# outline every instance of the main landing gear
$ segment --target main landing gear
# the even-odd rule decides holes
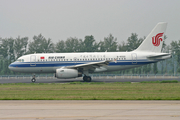
[[[32,83],[36,82],[35,76],[34,74],[32,80],[31,78]]]
[[[86,76],[83,77],[83,81],[86,82],[91,82],[91,77],[89,76],[84,75]]]

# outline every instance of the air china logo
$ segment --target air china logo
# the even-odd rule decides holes
[[[160,41],[163,41],[163,39],[159,37],[162,37],[164,33],[158,33],[157,35],[152,37],[152,42],[154,46],[159,46],[160,45]]]

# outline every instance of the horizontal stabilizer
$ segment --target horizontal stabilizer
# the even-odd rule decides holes
[[[153,60],[160,59],[164,59],[172,57],[170,56],[172,55],[168,53],[164,53],[164,54],[157,55],[153,55],[147,56],[147,59]]]

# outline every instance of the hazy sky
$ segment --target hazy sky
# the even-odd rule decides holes
[[[139,37],[147,36],[154,27],[158,22],[168,22],[166,33],[168,38],[166,43],[169,43],[173,40],[180,40],[180,0],[0,0],[0,37],[2,38],[11,37],[15,38],[19,36],[23,37],[28,36],[30,41],[34,35],[39,35],[40,33],[46,38],[51,38],[55,43],[59,40],[65,40],[69,37],[75,37],[83,39],[87,35],[93,35],[97,41],[103,40],[105,36],[106,38],[111,32],[114,37],[117,37],[118,42],[126,41],[129,36],[133,33],[137,33]]]

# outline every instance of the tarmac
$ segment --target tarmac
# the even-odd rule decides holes
[[[112,78],[94,78],[93,77],[92,82],[109,82],[107,83],[112,82],[134,82],[149,81],[155,81],[160,80],[158,81],[167,80],[176,80],[180,82],[180,78],[179,77],[175,78],[166,78],[168,77],[162,78],[163,77],[155,78],[130,78],[132,77],[126,78],[114,78],[110,77]],[[83,82],[82,78],[72,79],[65,79],[49,78],[37,78],[36,81],[36,83],[62,83],[77,82]],[[0,82],[1,84],[6,83],[32,83],[31,80],[31,78],[23,78],[25,79],[19,78],[13,78],[9,79],[5,78],[2,78],[1,80],[0,78]]]
[[[16,101],[12,100],[14,101],[0,101],[0,119],[9,120],[64,120],[180,120],[180,101],[110,101],[98,100],[90,101],[92,100],[86,101],[78,101],[74,100],[70,101],[64,100],[57,101],[51,100],[53,101],[46,100],[42,101],[37,100],[27,101]]]
[[[70,101],[66,100],[58,100],[60,101],[52,100],[25,100],[27,101],[17,100],[19,101],[14,100],[10,101],[2,100],[0,102],[0,120],[40,120],[96,120],[161,120],[159,119],[168,120],[180,120],[180,101],[141,101],[143,100],[136,101],[127,101],[121,100],[117,101],[113,100],[114,101],[104,100],[86,100],[88,101],[80,100],[78,101],[74,100]],[[95,78],[92,82],[137,82],[145,81],[170,80],[176,80],[180,81],[179,77],[175,79],[171,78],[149,78],[144,79],[144,78],[140,79],[136,78],[132,79],[131,78],[119,79],[99,79]],[[58,79],[37,79],[36,83],[65,83],[77,81],[83,81],[80,79],[62,79],[64,80]],[[30,79],[0,79],[0,84],[7,83],[31,83]]]

